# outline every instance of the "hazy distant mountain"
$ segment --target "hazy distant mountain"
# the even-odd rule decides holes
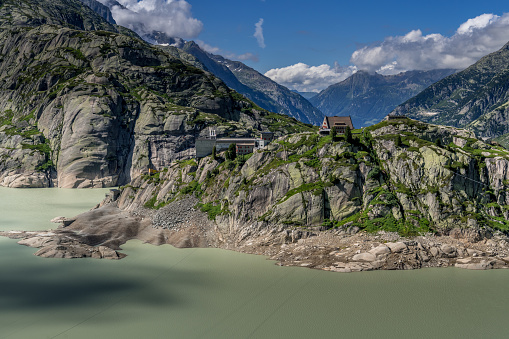
[[[403,114],[424,121],[433,123],[467,128],[474,131],[479,137],[495,137],[509,133],[509,42],[503,48],[480,59],[477,63],[458,73],[450,76],[434,84],[416,96],[399,106],[393,111],[397,114]]]
[[[209,71],[222,80],[231,88],[247,97],[260,107],[270,111],[288,115],[306,123],[317,125],[323,121],[324,115],[299,94],[291,91],[287,88],[278,84],[251,68],[240,62],[227,59],[221,56],[209,53],[200,48],[195,42],[189,41],[177,48],[170,46],[163,49],[178,57],[186,60],[195,66],[203,69]]]
[[[291,91],[299,94],[304,97],[304,98],[308,100],[317,95],[319,93],[313,92],[300,92],[296,90],[293,90]]]
[[[370,125],[380,121],[398,105],[415,95],[430,85],[455,72],[455,70],[448,69],[444,70],[418,71],[409,71],[395,75],[385,76],[378,74],[370,74],[364,71],[360,71],[341,82],[330,86],[309,100],[314,106],[318,108],[325,114],[330,116],[337,115],[350,115],[356,128]]]
[[[218,55],[209,55],[218,63],[224,65],[231,71],[240,82],[256,92],[264,95],[264,100],[259,102],[253,99],[251,99],[261,107],[274,112],[281,113],[291,116],[303,122],[319,125],[323,122],[324,115],[320,110],[315,108],[311,103],[299,94],[293,92],[284,86],[278,84],[272,80],[253,69],[238,61],[232,61]],[[241,90],[236,90],[243,94]],[[249,93],[244,94],[249,97]]]

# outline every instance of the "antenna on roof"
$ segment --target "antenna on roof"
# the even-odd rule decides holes
[[[211,139],[215,139],[216,137],[216,133],[215,129],[214,129],[211,127],[209,127],[209,136]]]

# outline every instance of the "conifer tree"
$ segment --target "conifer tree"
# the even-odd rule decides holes
[[[352,136],[351,128],[348,126],[346,126],[344,134],[345,138],[345,140],[349,143],[351,143],[353,141]]]
[[[231,143],[226,153],[226,159],[231,161],[235,160],[236,156],[236,145]]]
[[[400,147],[402,143],[401,136],[399,135],[397,135],[395,142],[395,146],[398,147]]]
[[[216,160],[217,156],[216,151],[217,153],[216,148],[216,146],[214,146],[212,150],[212,159]]]
[[[332,141],[335,141],[337,136],[337,129],[334,125],[331,129],[331,133],[330,131]]]

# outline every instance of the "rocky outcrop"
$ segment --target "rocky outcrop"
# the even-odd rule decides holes
[[[115,25],[116,23],[111,12],[109,7],[98,1],[94,0],[79,0],[83,3],[89,7],[95,12],[98,14],[105,20],[109,23]],[[113,1],[112,4],[113,6]]]
[[[308,267],[341,272],[383,269],[407,269],[453,266],[472,269],[506,268],[509,255],[507,201],[505,190],[509,152],[474,139],[469,131],[426,124],[407,119],[382,122],[347,140],[342,136],[333,141],[330,136],[322,137],[314,133],[302,133],[283,137],[248,157],[240,156],[233,161],[223,159],[221,154],[199,160],[178,161],[156,174],[138,176],[129,184],[110,194],[97,209],[70,220],[63,220],[64,229],[55,232],[55,238],[48,249],[42,252],[57,255],[53,247],[66,238],[83,242],[87,246],[106,246],[115,250],[129,239],[137,238],[155,244],[169,243],[181,247],[216,247],[270,256],[281,264]],[[41,240],[28,235],[23,243],[39,245]]]
[[[409,119],[384,121],[366,130],[348,142],[341,137],[336,141],[313,134],[298,134],[282,138],[264,150],[256,152],[248,159],[240,158],[233,162],[207,157],[198,162],[180,162],[153,176],[138,177],[128,186],[122,188],[118,197],[107,200],[124,210],[137,211],[141,206],[158,211],[152,225],[178,233],[200,209],[214,222],[206,228],[210,245],[244,252],[268,255],[286,265],[296,265],[344,272],[377,269],[402,269],[458,265],[465,268],[506,268],[508,219],[505,186],[508,182],[506,167],[509,163],[509,153],[501,148],[491,147],[474,138],[470,131],[425,124]],[[190,212],[180,212],[176,204],[190,195],[201,200]]]
[[[428,125],[407,119],[379,123],[356,136],[349,143],[341,138],[333,142],[329,137],[320,137],[315,134],[298,134],[287,137],[269,145],[265,150],[256,152],[248,159],[240,158],[235,162],[206,158],[198,162],[174,164],[153,177],[139,177],[122,189],[118,203],[120,208],[129,209],[148,204],[152,207],[161,207],[185,194],[196,193],[208,210],[214,210],[219,224],[230,232],[238,228],[238,232],[243,233],[246,225],[258,229],[268,225],[316,227],[320,226],[337,227],[352,221],[352,227],[373,231],[380,229],[409,235],[433,230],[445,234],[457,227],[469,228],[483,226],[504,230],[508,227],[506,207],[509,203],[505,190],[509,180],[506,169],[509,164],[509,154],[506,150],[489,146],[474,138],[472,133],[464,130]]]
[[[131,239],[138,239],[155,245],[168,244],[181,248],[194,247],[218,247],[248,253],[267,255],[280,265],[304,267],[344,273],[377,270],[407,270],[428,267],[454,267],[478,270],[509,268],[509,238],[502,233],[476,229],[454,229],[449,236],[426,234],[409,238],[390,232],[381,231],[377,233],[360,232],[347,225],[334,229],[316,228],[268,227],[260,228],[246,227],[239,236],[234,237],[212,220],[207,218],[207,214],[193,208],[197,198],[189,197],[171,203],[156,212],[143,208],[134,209],[129,212],[118,209],[115,203],[106,202],[100,207],[71,219],[59,218],[63,226],[57,230],[42,232],[5,232],[0,235],[20,240],[19,244],[36,248],[35,255],[50,258],[90,258],[120,259],[126,256],[118,251],[123,243]]]

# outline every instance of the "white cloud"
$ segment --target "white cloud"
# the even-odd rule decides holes
[[[264,22],[264,18],[260,18],[258,22],[255,25],[255,32],[253,36],[256,38],[258,43],[259,47],[264,48],[266,47],[264,39],[263,31],[263,27],[262,26]]]
[[[212,46],[208,44],[201,40],[196,40],[194,41],[198,44],[201,49],[209,53],[213,54],[217,54],[221,52],[221,51],[219,47]]]
[[[492,14],[484,14],[472,19],[468,19],[465,23],[461,24],[457,31],[458,34],[463,34],[472,33],[476,29],[480,29],[484,28],[495,21],[500,18],[499,16]]]
[[[489,14],[483,14],[468,20],[459,26],[454,35],[449,37],[438,34],[423,35],[421,29],[413,30],[402,36],[388,37],[381,42],[358,49],[352,55],[350,61],[352,66],[342,67],[335,65],[332,69],[329,65],[311,66],[301,63],[286,67],[269,70],[265,75],[277,82],[290,88],[302,91],[318,91],[343,80],[360,69],[385,75],[394,74],[410,70],[453,69],[463,69],[478,61],[481,57],[498,50],[509,41],[509,12],[500,16]]]
[[[161,31],[172,37],[193,38],[197,36],[201,31],[203,27],[202,22],[192,16],[191,10],[191,6],[186,0],[117,0],[124,8],[117,6],[113,6],[111,10],[114,18],[118,24],[129,28],[140,34],[149,33],[152,31]]]
[[[333,84],[340,82],[356,72],[357,70],[356,66],[341,67],[337,64],[333,67],[325,64],[318,66],[310,66],[303,63],[299,63],[294,65],[282,68],[272,69],[265,73],[265,75],[274,81],[291,89],[294,89],[301,92],[318,92]]]
[[[477,61],[482,57],[499,49],[509,41],[509,12],[501,16],[490,14],[483,14],[475,18],[468,20],[459,27],[454,35],[449,37],[438,34],[423,35],[422,30],[414,30],[403,36],[388,37],[383,42],[361,48],[353,53],[350,62],[360,69],[386,74],[394,74],[409,70],[423,70],[451,68],[456,69],[464,69]]]
[[[240,61],[244,61],[248,60],[256,62],[260,61],[259,60],[258,56],[252,53],[237,54],[230,52],[221,50],[219,47],[212,46],[208,44],[201,40],[197,40],[195,41],[200,47],[200,48],[209,53],[214,54],[218,54],[228,59]]]

